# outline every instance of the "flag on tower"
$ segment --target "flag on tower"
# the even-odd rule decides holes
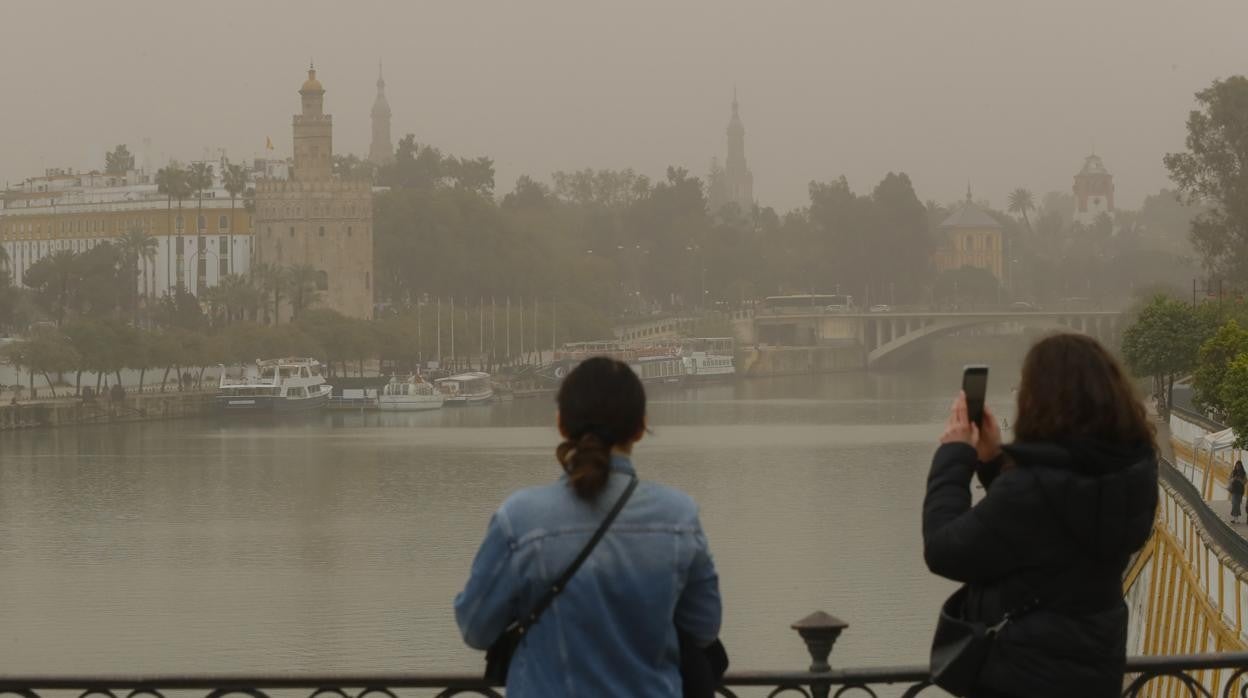
[[[274,146],[273,145],[270,137],[266,137],[266,150],[274,150]]]

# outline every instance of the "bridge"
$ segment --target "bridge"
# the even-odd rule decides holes
[[[1062,330],[1088,334],[1111,346],[1117,346],[1123,326],[1122,313],[1118,311],[1083,310],[1057,311],[985,310],[965,311],[902,311],[870,313],[813,311],[808,313],[757,313],[752,317],[756,342],[785,346],[830,346],[858,342],[866,353],[866,365],[872,366],[908,349],[938,337],[983,328],[1011,329]]]

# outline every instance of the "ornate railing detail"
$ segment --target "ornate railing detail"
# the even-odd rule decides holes
[[[170,698],[170,693],[205,692],[196,698],[278,698],[276,692],[306,691],[306,698],[395,698],[413,691],[442,698],[465,696],[503,698],[506,690],[476,675],[452,674],[248,676],[244,675],[119,677],[113,676],[38,676],[0,675],[0,698],[48,698],[53,693],[81,698]],[[731,672],[716,693],[725,698],[745,698],[749,696],[821,698],[896,695],[906,698],[940,694],[929,682],[926,665],[849,669],[834,669],[828,662],[834,643],[848,624],[819,611],[790,626],[802,636],[812,663],[806,671]],[[1126,698],[1160,695],[1176,695],[1194,698],[1248,698],[1248,652],[1174,656],[1145,656],[1130,658],[1122,695]],[[888,694],[877,692],[890,687]]]

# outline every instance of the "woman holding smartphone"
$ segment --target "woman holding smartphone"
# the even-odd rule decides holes
[[[1157,502],[1157,470],[1153,428],[1123,369],[1103,347],[1084,335],[1060,334],[1041,339],[1027,354],[1018,391],[1013,444],[1002,444],[996,416],[984,408],[980,426],[969,418],[965,394],[956,397],[929,475],[923,515],[924,556],[930,571],[965,585],[955,611],[966,621],[991,626],[1003,623],[990,643],[968,694],[975,697],[1116,696],[1123,690],[1128,614],[1120,583],[1131,554],[1142,547],[1151,533]],[[987,494],[972,505],[971,477],[978,476]]]

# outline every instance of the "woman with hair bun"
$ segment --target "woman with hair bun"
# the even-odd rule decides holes
[[[506,675],[507,696],[647,696],[676,698],[682,695],[679,631],[703,648],[717,640],[722,615],[718,579],[694,501],[680,490],[637,479],[630,453],[646,432],[645,391],[636,374],[624,363],[602,356],[584,361],[565,378],[558,394],[558,427],[563,439],[555,454],[565,473],[556,483],[524,489],[511,495],[493,515],[463,591],[455,599],[456,618],[467,645],[486,650],[510,627],[533,617],[535,610],[556,585],[559,591],[520,637]],[[584,550],[590,553],[562,587],[555,584]],[[589,544],[617,504],[621,505],[595,546]]]

